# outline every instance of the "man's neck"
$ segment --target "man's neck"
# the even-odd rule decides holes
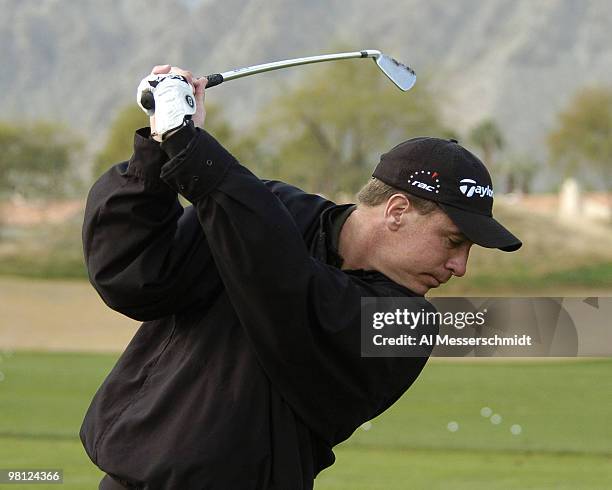
[[[371,235],[368,229],[368,221],[367,211],[358,206],[349,216],[341,229],[339,237],[338,251],[343,260],[342,269],[350,270],[363,269],[368,270],[372,268],[370,265],[370,252]]]

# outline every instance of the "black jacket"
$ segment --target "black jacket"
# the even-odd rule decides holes
[[[140,130],[135,137],[135,151],[130,161],[115,166],[99,179],[89,194],[83,231],[84,251],[91,282],[109,307],[144,322],[91,402],[80,432],[86,451],[96,466],[135,488],[231,490],[269,489],[290,490],[311,489],[317,473],[334,462],[332,447],[348,438],[356,428],[388,408],[415,381],[427,358],[361,358],[360,353],[360,298],[366,296],[415,296],[408,290],[375,271],[342,270],[326,263],[326,218],[336,206],[327,200],[282,183],[261,181],[232,157],[214,138],[204,131],[187,126],[161,146],[148,138],[148,130]],[[177,198],[177,191],[194,204],[183,210]]]

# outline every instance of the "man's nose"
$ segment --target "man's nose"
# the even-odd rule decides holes
[[[467,267],[467,262],[468,260],[471,243],[466,243],[466,244],[458,248],[455,252],[449,259],[447,263],[447,268],[451,271],[454,276],[461,277],[465,275]]]

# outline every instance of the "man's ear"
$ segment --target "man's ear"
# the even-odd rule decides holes
[[[408,198],[402,194],[394,194],[387,201],[384,212],[384,218],[386,226],[393,231],[397,231],[405,218],[405,214],[411,209],[411,204]]]

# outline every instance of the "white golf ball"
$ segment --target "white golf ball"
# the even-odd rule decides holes
[[[510,427],[510,431],[513,435],[517,435],[521,434],[522,430],[522,428],[519,424],[515,424]]]
[[[497,414],[493,414],[490,419],[491,423],[492,423],[496,425],[500,424],[502,422],[502,418],[501,415]]]
[[[492,409],[488,407],[483,407],[480,411],[481,416],[488,418],[489,417],[492,415]]]
[[[447,424],[447,429],[451,432],[455,432],[459,430],[459,425],[456,421],[452,421]]]
[[[368,431],[372,428],[373,424],[369,421],[364,423],[361,426],[362,430],[367,431]]]

